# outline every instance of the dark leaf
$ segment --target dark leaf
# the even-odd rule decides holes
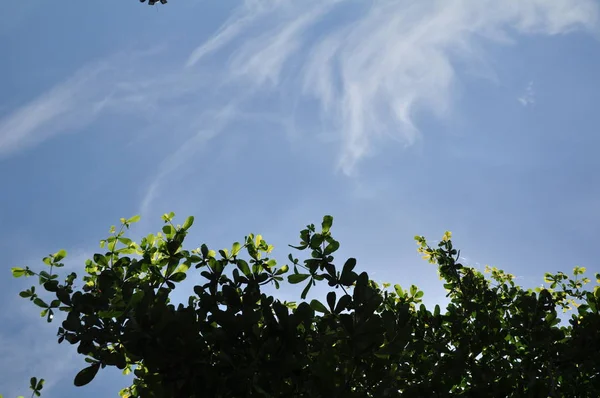
[[[97,374],[101,364],[96,363],[80,371],[76,376],[74,380],[74,385],[78,387],[83,386],[91,382]]]
[[[288,282],[292,284],[296,284],[301,282],[307,279],[307,278],[311,276],[308,274],[290,274],[292,275],[288,275]]]
[[[187,276],[186,273],[182,272],[176,272],[169,277],[169,280],[175,282],[179,282],[183,281],[186,277]]]
[[[246,261],[242,259],[238,259],[237,261],[236,259],[236,264],[239,269],[245,276],[248,276],[252,273],[247,262]]]
[[[319,312],[327,314],[329,313],[329,311],[320,301],[316,300],[312,300],[310,303],[311,308],[316,311]]]

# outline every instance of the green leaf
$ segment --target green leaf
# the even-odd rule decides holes
[[[545,318],[546,321],[552,325],[554,320],[558,317],[557,316],[556,312],[550,312]]]
[[[325,233],[329,232],[332,226],[333,222],[333,217],[329,215],[325,215],[323,218],[322,225],[322,232]]]
[[[120,237],[119,236],[118,241],[124,245],[128,246],[132,244],[134,242],[130,239],[125,237]]]
[[[201,252],[203,256],[203,257],[207,257],[209,253],[209,250],[206,244],[202,244],[201,247]]]
[[[45,308],[49,307],[42,299],[38,298],[37,298],[33,300],[34,304],[38,305],[40,307]]]
[[[136,215],[130,218],[126,221],[128,224],[135,223],[139,222],[141,220],[141,216],[140,215]]]
[[[343,267],[342,273],[348,273],[352,271],[355,267],[357,263],[356,259],[354,258],[349,258],[345,263]]]
[[[45,271],[41,271],[39,274],[40,283],[43,283],[51,279],[53,279],[51,275],[47,272]]]
[[[163,233],[168,237],[172,236],[175,232],[173,227],[170,225],[166,225],[162,227],[162,229]]]
[[[271,259],[269,260],[265,263],[266,268],[267,267],[272,268],[276,266],[277,264],[276,260],[275,259]]]
[[[340,298],[335,308],[335,313],[338,314],[342,312],[347,309],[352,300],[352,296],[346,294]]]
[[[192,226],[194,222],[194,217],[192,216],[188,216],[190,217],[187,217],[182,227],[182,229],[186,231]]]
[[[319,248],[321,245],[325,240],[325,236],[321,234],[314,234],[310,240],[310,242],[309,247],[314,250]]]
[[[332,240],[333,241],[329,242],[325,249],[323,253],[324,255],[328,255],[332,253],[333,253],[339,249],[340,245],[338,241]]]
[[[175,217],[175,213],[174,212],[170,212],[169,214],[165,213],[162,217],[162,218],[165,223],[169,222]]]
[[[404,297],[404,292],[402,288],[399,284],[395,284],[394,287],[395,291],[399,297]]]
[[[45,282],[43,286],[47,291],[52,292],[56,292],[58,289],[58,285],[59,285],[58,281],[54,280],[50,280],[46,282]]]
[[[301,298],[304,300],[306,297],[310,289],[313,282],[313,281],[312,277],[311,279],[304,289],[303,290],[301,294]]]
[[[17,278],[21,277],[25,275],[26,271],[24,268],[17,267],[13,267],[12,269],[11,267],[12,276],[16,278]]]
[[[246,261],[242,259],[238,259],[237,261],[236,259],[236,264],[239,269],[245,276],[248,276],[252,273],[247,262]]]
[[[186,273],[182,272],[177,272],[175,273],[169,277],[169,281],[170,280],[174,282],[179,282],[183,281],[186,277],[187,276]]]
[[[327,294],[327,302],[331,311],[335,311],[336,297],[336,293],[333,291],[332,291]]]
[[[96,375],[100,367],[100,365],[96,363],[88,367],[83,369],[75,376],[74,383],[75,386],[80,387],[86,385],[92,381]]]
[[[93,258],[94,262],[101,266],[106,267],[108,266],[108,261],[106,257],[101,254],[96,253],[96,254],[93,255]]]
[[[292,284],[296,284],[301,282],[307,279],[307,278],[311,276],[308,274],[291,274],[293,275],[288,275],[288,282]]]
[[[67,254],[66,250],[63,249],[54,254],[54,259],[53,257],[54,262],[58,262],[65,258],[67,255]]]
[[[232,246],[232,250],[231,252],[233,256],[237,256],[240,253],[242,246],[239,242],[234,242]]]
[[[66,290],[67,289],[61,288],[63,289],[58,289],[56,292],[57,297],[62,303],[66,305],[70,305],[71,303],[70,295],[69,294]]]
[[[322,313],[329,314],[330,312],[320,301],[313,299],[310,303],[310,307],[314,310]]]
[[[411,285],[410,290],[410,294],[411,296],[415,296],[415,294],[416,294],[418,290],[417,286],[413,285]]]
[[[189,270],[190,266],[190,264],[186,262],[181,264],[176,268],[175,272],[187,272]]]

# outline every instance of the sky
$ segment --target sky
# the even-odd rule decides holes
[[[47,379],[43,397],[112,397],[130,382],[117,371],[102,370],[92,383],[79,389],[72,386],[73,376],[86,364],[69,344],[56,344],[57,321],[47,325],[33,305],[17,295],[36,281],[12,279],[9,268],[26,265],[42,270],[41,258],[60,249],[68,250],[67,269],[82,273],[84,261],[100,250],[97,243],[120,218],[140,214],[143,220],[130,231],[133,238],[160,230],[162,213],[174,211],[179,221],[192,214],[197,220],[187,240],[190,249],[205,243],[215,249],[228,247],[249,233],[259,233],[275,247],[274,256],[284,261],[305,225],[319,222],[326,213],[334,216],[333,234],[341,243],[338,262],[353,256],[374,281],[420,286],[428,306],[446,300],[434,266],[420,259],[412,236],[424,235],[433,242],[449,229],[465,263],[482,269],[487,263],[513,273],[527,288],[541,285],[544,272],[569,271],[577,265],[600,273],[595,247],[600,220],[599,135],[600,5],[596,0],[319,0],[173,1],[152,7],[135,1],[55,2],[32,0],[3,4],[0,19],[0,246],[2,254],[0,284],[0,390],[7,398],[26,393],[30,375]],[[293,299],[299,292],[284,286],[277,297]]]

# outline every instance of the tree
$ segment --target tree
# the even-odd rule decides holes
[[[174,213],[163,215],[165,223],[161,233],[144,237],[139,244],[124,236],[127,229],[140,218],[121,219],[121,230],[111,227],[111,236],[100,243],[105,250],[86,262],[82,289],[75,288],[76,274],[71,272],[61,284],[55,271],[61,267],[67,252],[60,251],[43,259],[49,270],[36,272],[27,267],[11,269],[14,277],[37,276],[40,283],[55,299],[44,300],[33,286],[19,294],[41,308],[41,315],[51,322],[57,311],[67,313],[58,330],[58,341],[74,344],[90,365],[75,375],[75,386],[89,384],[100,369],[111,365],[135,375],[132,386],[120,392],[123,397],[436,397],[454,396],[495,397],[596,397],[600,389],[600,289],[584,290],[589,279],[584,277],[585,268],[576,267],[572,278],[563,273],[544,274],[548,287],[532,290],[516,286],[513,276],[495,268],[485,270],[489,276],[460,263],[449,232],[432,248],[422,236],[415,237],[420,251],[429,262],[436,264],[451,302],[443,312],[438,304],[431,312],[422,303],[423,292],[413,285],[404,290],[400,285],[377,284],[357,268],[353,257],[336,267],[333,255],[340,246],[331,233],[333,218],[325,215],[319,231],[311,224],[300,232],[300,245],[291,247],[310,256],[302,261],[290,254],[288,265],[281,265],[269,257],[272,247],[259,235],[250,235],[227,250],[212,251],[205,244],[194,250],[184,250],[183,243],[194,218],[189,216],[181,226],[173,224]],[[267,284],[278,289],[286,281],[291,284],[305,283],[300,302],[282,302],[264,291]],[[185,304],[173,305],[169,294],[191,273],[202,278]],[[306,301],[307,293],[317,283],[327,283],[329,287],[325,300]],[[561,324],[557,310],[575,309],[566,326]]]

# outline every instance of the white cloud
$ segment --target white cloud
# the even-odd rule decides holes
[[[80,131],[100,117],[119,115],[131,116],[142,121],[138,125],[141,130],[167,126],[178,127],[196,122],[198,104],[207,107],[207,98],[196,94],[210,81],[205,74],[192,71],[181,73],[160,62],[163,50],[157,48],[125,54],[118,53],[79,69],[73,75],[46,92],[0,119],[0,157],[10,155],[43,142],[57,135]],[[150,60],[155,64],[153,68],[142,67]],[[180,118],[183,113],[189,114],[185,119]],[[182,134],[186,134],[188,129],[182,128]]]
[[[105,65],[96,65],[91,68],[85,68],[71,78],[42,95],[33,101],[25,105],[0,121],[0,156],[22,149],[28,146],[42,142],[60,131],[77,127],[94,117],[94,109],[90,108],[75,115],[72,111],[76,108],[81,111],[81,104],[90,101],[96,93],[86,92],[85,88],[105,69]]]
[[[535,93],[534,89],[533,82],[529,82],[524,92],[517,100],[524,106],[533,105],[535,102]]]
[[[141,209],[148,211],[154,197],[160,193],[160,181],[182,164],[218,132],[249,114],[264,115],[263,121],[276,119],[288,130],[300,131],[313,120],[320,120],[327,137],[339,143],[338,168],[350,175],[360,160],[372,153],[382,141],[392,139],[408,146],[420,137],[415,111],[424,110],[442,118],[451,112],[453,88],[461,71],[493,77],[486,60],[485,43],[509,43],[517,39],[519,34],[563,34],[577,29],[598,30],[598,5],[592,0],[571,1],[567,0],[426,0],[420,1],[388,0],[366,3],[344,0],[246,0],[213,36],[204,41],[183,60],[165,53],[171,49],[167,44],[158,50],[115,55],[78,71],[74,76],[0,120],[0,156],[6,156],[61,134],[81,129],[98,118],[117,115],[135,119],[134,134],[143,135],[145,140],[162,140],[165,156],[141,203]],[[295,116],[286,113],[309,100],[316,100],[318,114],[310,107],[302,108],[303,125],[292,126]],[[277,98],[277,108],[261,99]]]
[[[414,111],[421,107],[439,116],[446,115],[451,106],[450,98],[457,73],[456,60],[470,65],[482,62],[481,44],[483,40],[499,43],[510,43],[520,34],[556,35],[579,29],[598,30],[598,5],[592,0],[574,2],[567,0],[509,0],[500,2],[491,0],[424,0],[419,2],[404,0],[386,0],[360,5],[351,1],[265,1],[246,1],[224,25],[216,35],[194,51],[187,62],[188,66],[196,65],[211,52],[228,49],[228,79],[249,82],[254,87],[268,84],[292,96],[298,96],[298,87],[295,83],[301,82],[305,94],[313,95],[321,104],[327,128],[337,131],[343,144],[338,166],[347,173],[351,173],[357,161],[370,153],[375,139],[392,136],[410,145],[419,135],[414,120]],[[341,12],[358,15],[355,19],[338,17]]]

